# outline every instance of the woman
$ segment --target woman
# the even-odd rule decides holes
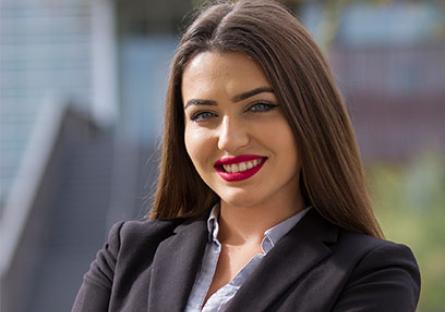
[[[163,146],[158,184],[149,221],[120,222],[112,227],[107,244],[99,252],[84,280],[72,311],[377,311],[415,311],[420,289],[420,277],[416,261],[408,247],[386,241],[371,209],[365,185],[361,161],[349,118],[328,67],[319,50],[301,24],[285,9],[274,1],[220,2],[204,8],[183,36],[172,63],[168,92]]]

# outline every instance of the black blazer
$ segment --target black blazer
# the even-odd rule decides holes
[[[235,295],[227,311],[259,312],[264,311],[293,311],[306,312],[329,311],[404,312],[415,311],[420,291],[420,277],[415,258],[408,247],[365,235],[346,231],[328,222],[317,213],[315,209],[311,209],[297,225],[281,238]],[[110,231],[108,241],[100,251],[85,276],[73,307],[74,312],[126,311],[130,312],[149,311],[161,311],[172,312],[184,310],[203,256],[207,237],[206,217],[193,221],[132,221],[115,224]]]

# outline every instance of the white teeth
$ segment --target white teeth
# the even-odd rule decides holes
[[[245,171],[247,168],[247,166],[245,162],[244,163],[240,163],[239,166],[240,171]]]
[[[252,161],[242,162],[237,164],[223,165],[224,170],[227,172],[231,173],[236,172],[240,172],[248,170],[260,164],[261,162],[261,160],[260,159],[256,159]]]

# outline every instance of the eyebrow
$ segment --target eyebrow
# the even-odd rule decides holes
[[[260,87],[244,92],[233,97],[231,98],[232,102],[238,102],[244,100],[248,98],[264,92],[274,93],[272,88],[270,87]],[[192,99],[188,101],[184,107],[184,109],[191,105],[217,105],[217,102],[213,100],[197,99]]]

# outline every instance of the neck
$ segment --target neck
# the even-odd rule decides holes
[[[304,209],[304,204],[300,195],[297,200],[287,203],[274,202],[248,207],[235,206],[221,200],[220,206],[219,225],[220,228],[218,238],[221,243],[227,245],[260,245],[266,230],[283,221],[298,212]]]

